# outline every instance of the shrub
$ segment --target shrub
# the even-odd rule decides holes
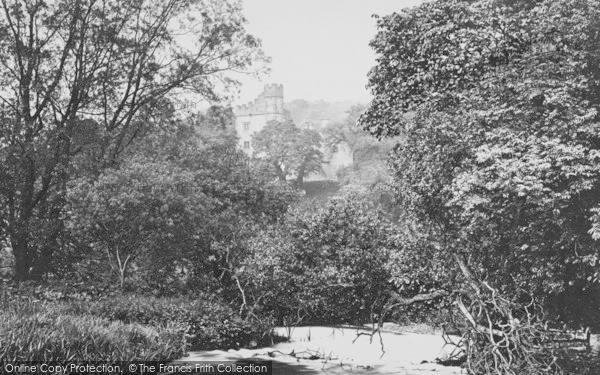
[[[263,342],[268,338],[273,327],[268,324],[256,324],[242,319],[237,312],[221,301],[213,298],[203,296],[194,300],[182,298],[160,298],[124,295],[102,300],[93,304],[89,312],[110,320],[117,320],[127,324],[134,323],[157,327],[165,327],[174,321],[184,327],[189,343],[193,349],[199,350],[206,349],[227,349],[248,346],[252,341]]]
[[[156,361],[168,361],[184,356],[188,350],[182,327],[175,324],[156,326],[146,326],[135,323],[124,323],[86,314],[71,314],[69,305],[58,303],[37,303],[19,302],[11,304],[6,310],[0,312],[0,358],[7,361],[41,361],[45,362],[70,360],[89,361],[129,361],[133,360]]]
[[[401,246],[397,228],[384,217],[382,213],[348,195],[348,197],[332,200],[324,208],[305,213],[300,212],[289,216],[286,221],[264,230],[247,242],[248,256],[239,268],[239,275],[255,302],[259,300],[265,311],[273,311],[281,324],[298,323],[363,323],[370,320],[372,311],[383,302],[382,295],[389,286],[390,273],[386,268],[391,252],[397,251]]]
[[[1,315],[6,317],[23,315],[27,319],[37,322],[32,324],[37,327],[39,320],[47,316],[61,316],[78,317],[78,324],[113,324],[119,324],[129,327],[144,327],[162,332],[178,332],[189,346],[196,350],[211,349],[227,349],[248,346],[253,342],[257,344],[270,342],[273,325],[269,319],[263,322],[252,322],[242,319],[237,311],[212,295],[201,295],[194,298],[162,298],[121,294],[104,296],[84,290],[78,291],[75,286],[58,284],[49,286],[25,285],[17,287],[4,286],[0,292],[0,309],[10,311],[13,315]],[[10,337],[10,331],[3,324],[0,328],[0,337]],[[67,341],[73,338],[65,337]],[[96,300],[90,301],[93,296]],[[165,342],[171,343],[170,339]]]
[[[3,298],[3,301],[25,300],[33,302],[37,301],[41,302],[64,301],[91,301],[117,294],[115,288],[109,285],[97,283],[83,282],[67,282],[59,280],[53,280],[43,284],[32,282],[25,282],[18,284],[14,284],[10,283],[5,285],[0,284],[0,294]]]

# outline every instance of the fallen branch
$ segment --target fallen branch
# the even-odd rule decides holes
[[[445,290],[439,290],[434,292],[418,294],[414,296],[409,298],[405,298],[401,296],[395,292],[391,292],[391,296],[387,303],[391,306],[407,306],[416,303],[429,301],[449,296],[452,293]]]
[[[269,351],[264,354],[256,353],[251,357],[263,356],[267,356],[273,358],[279,354],[285,356],[289,356],[297,359],[314,360],[323,360],[327,361],[338,360],[338,358],[331,357],[331,355],[327,356],[319,351],[320,350],[314,351],[308,349],[300,352],[296,352],[293,350],[289,353],[285,353],[278,350]]]
[[[460,298],[456,300],[456,305],[458,306],[462,313],[472,326],[476,330],[481,333],[490,333],[495,336],[502,337],[506,334],[503,331],[484,326],[475,322],[475,320],[471,313],[468,310]]]

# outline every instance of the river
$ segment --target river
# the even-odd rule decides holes
[[[442,366],[435,363],[435,358],[446,358],[454,347],[447,345],[440,334],[399,333],[386,332],[372,337],[365,335],[369,331],[354,327],[335,327],[311,326],[294,328],[289,342],[280,343],[266,348],[231,350],[227,351],[203,351],[191,352],[188,356],[177,361],[181,363],[197,361],[239,361],[245,359],[256,359],[273,360],[273,375],[318,374],[378,374],[437,375],[466,374],[461,368]],[[277,329],[278,334],[287,336],[287,330],[282,327]]]

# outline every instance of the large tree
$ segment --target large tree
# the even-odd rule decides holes
[[[325,161],[321,146],[321,135],[316,131],[297,127],[292,120],[282,122],[278,121],[271,121],[260,131],[253,135],[252,141],[256,156],[269,164],[280,181],[285,182],[289,176],[295,176],[294,183],[295,187],[302,187],[304,177],[314,173],[322,172],[322,165]]]
[[[230,279],[225,277],[237,255],[237,241],[251,233],[251,227],[275,222],[285,212],[293,197],[292,191],[266,180],[252,169],[249,158],[237,147],[237,138],[233,127],[223,128],[223,122],[230,123],[229,109],[211,108],[204,114],[199,114],[182,123],[174,130],[161,130],[139,140],[130,148],[117,168],[107,168],[96,178],[83,176],[69,183],[66,216],[70,252],[66,256],[72,255],[78,262],[59,264],[67,271],[84,274],[92,267],[100,278],[108,273],[117,277],[121,286],[134,277],[139,288],[145,287],[155,292],[181,292],[184,287],[193,289],[203,282],[226,287]],[[103,269],[111,272],[100,273]]]
[[[339,169],[336,174],[341,185],[343,193],[360,193],[364,198],[379,202],[391,208],[387,201],[389,186],[391,179],[391,173],[387,163],[388,156],[398,140],[394,138],[386,139],[376,139],[360,125],[359,118],[366,109],[365,105],[354,105],[346,113],[346,117],[341,121],[332,123],[323,129],[323,138],[328,149],[332,154],[339,151],[341,147],[349,149],[353,162],[349,165]]]
[[[0,198],[2,207],[0,224],[3,237],[7,238],[15,258],[15,279],[20,280],[40,277],[48,265],[61,230],[59,218],[64,199],[65,183],[73,156],[83,149],[76,143],[83,133],[95,136],[94,160],[101,165],[111,165],[152,119],[178,98],[185,98],[188,93],[215,100],[222,85],[233,83],[223,75],[230,70],[246,71],[252,62],[262,58],[258,41],[245,32],[239,1],[185,0],[170,0],[158,2],[139,0],[124,2],[113,0],[13,0],[3,0],[0,15],[0,68],[2,119],[0,125]]]
[[[497,298],[499,292],[511,301],[519,303],[528,294],[548,308],[566,294],[589,294],[598,283],[597,207],[600,203],[600,148],[598,107],[600,95],[598,0],[527,1],[454,1],[438,0],[378,20],[379,32],[371,44],[378,54],[377,65],[370,73],[370,85],[375,97],[361,122],[373,133],[380,136],[403,134],[394,159],[399,201],[412,212],[426,238],[430,261],[438,261],[437,271],[448,275],[439,279],[429,297],[438,298],[453,293],[462,297],[457,302],[468,301],[464,289],[488,302]],[[503,327],[505,338],[518,324],[511,320],[507,303],[496,306],[495,315],[489,316],[469,312],[475,331],[489,318],[495,328]],[[583,308],[561,315],[566,320],[594,324],[598,318],[582,316]],[[479,359],[501,360],[514,353],[495,349],[479,354]],[[514,373],[517,364],[525,366],[523,361],[489,367],[500,373]],[[408,122],[405,115],[413,112],[417,115]]]
[[[366,109],[366,106],[358,104],[351,107],[346,113],[346,117],[342,120],[337,122],[333,122],[323,129],[325,143],[330,148],[332,152],[337,152],[340,146],[347,146],[352,154],[353,163],[360,162],[379,157],[382,152],[391,142],[384,143],[372,137],[358,122],[361,115]]]

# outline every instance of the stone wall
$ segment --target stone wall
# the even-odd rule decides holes
[[[235,127],[239,137],[239,145],[241,149],[249,155],[252,155],[253,151],[251,136],[265,127],[269,121],[284,121],[288,118],[283,107],[283,85],[277,84],[267,84],[262,92],[257,99],[245,105],[234,108],[235,122]]]

